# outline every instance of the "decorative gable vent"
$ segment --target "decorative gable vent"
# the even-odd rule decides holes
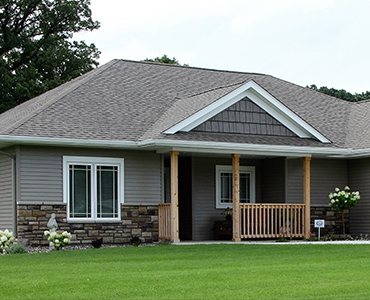
[[[192,131],[220,133],[230,133],[245,134],[260,135],[283,136],[292,136],[296,137],[297,135],[291,131],[286,127],[257,105],[248,98],[246,97],[234,104],[225,110],[219,113],[207,121],[195,127]]]

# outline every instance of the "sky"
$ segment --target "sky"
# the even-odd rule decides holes
[[[94,43],[102,53],[99,60],[101,65],[113,59],[124,59],[140,61],[146,58],[160,57],[165,54],[171,58],[175,57],[181,64],[188,64],[193,67],[267,74],[304,86],[313,84],[347,90],[352,93],[370,92],[370,0],[91,0],[91,7],[93,18],[101,23],[101,28],[92,32],[77,33],[73,39]]]

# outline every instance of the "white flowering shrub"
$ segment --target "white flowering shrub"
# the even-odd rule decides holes
[[[7,253],[7,249],[17,241],[12,232],[11,232],[7,229],[4,231],[0,230],[0,251],[4,253]]]
[[[360,199],[360,195],[358,191],[354,192],[350,192],[350,189],[347,185],[341,192],[339,188],[335,188],[335,189],[334,193],[330,193],[329,196],[330,201],[329,205],[337,210],[341,210],[348,209],[356,205],[358,200]]]
[[[65,246],[71,243],[71,234],[66,231],[59,233],[55,231],[46,231],[45,230],[44,235],[47,236],[48,240],[51,244],[51,246],[55,247],[56,250],[59,250]]]

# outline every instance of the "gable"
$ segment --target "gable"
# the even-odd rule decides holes
[[[292,136],[296,137],[297,135],[257,105],[247,97],[246,97],[213,117],[194,128],[192,131],[203,132],[226,133],[249,134],[255,135],[288,136]]]
[[[255,82],[253,81],[248,81],[248,82],[237,88],[225,96],[219,99],[168,129],[163,133],[168,134],[174,134],[177,132],[188,132],[222,112],[246,97],[293,133],[300,138],[308,138],[315,139],[323,143],[331,143],[328,139],[299,116],[278,100]]]

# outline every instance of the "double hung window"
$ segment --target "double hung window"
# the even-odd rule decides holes
[[[223,208],[232,207],[233,199],[233,179],[232,166],[226,166],[216,165],[216,208]],[[240,203],[255,203],[255,167],[250,167],[240,166]]]
[[[123,159],[115,158],[70,157],[70,156],[63,157],[64,185],[64,200],[67,204],[68,216],[68,220],[79,221],[94,221],[98,220],[105,221],[109,221],[120,220],[120,204],[123,203],[123,171],[124,163]]]

